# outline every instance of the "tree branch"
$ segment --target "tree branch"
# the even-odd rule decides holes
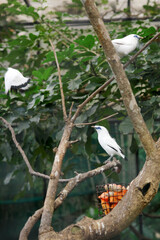
[[[68,118],[71,119],[73,106],[74,104],[74,102],[72,102],[69,112],[69,114]]]
[[[84,220],[74,226],[70,226],[66,229],[64,229],[64,233],[67,233],[67,237],[69,234],[68,229],[70,229],[70,234],[74,234],[76,239],[87,239],[86,236],[90,236],[90,239],[95,239],[95,232],[97,237],[98,236],[97,240],[100,239],[99,236],[103,233],[105,237],[109,232],[109,236],[113,236],[113,232],[111,226],[119,224],[119,227],[114,234],[124,229],[124,219],[126,216],[126,225],[128,225],[132,220],[142,209],[153,196],[156,192],[157,188],[158,178],[154,176],[153,171],[159,173],[156,166],[150,167],[150,160],[146,164],[151,174],[155,181],[154,180],[153,184],[148,183],[149,179],[142,175],[136,182],[131,184],[135,187],[131,187],[132,194],[124,197],[120,203],[114,208],[118,209],[120,218],[116,218],[117,214],[116,210],[113,209],[112,213],[102,219],[98,220],[98,221]],[[68,146],[69,138],[73,127],[73,123],[81,110],[93,97],[107,86],[114,78],[113,76],[111,79],[107,81],[99,88],[94,92],[83,102],[79,105],[77,110],[72,118],[72,122],[68,122],[66,123],[62,138],[56,153],[53,165],[52,167],[51,178],[48,186],[47,193],[44,205],[44,208],[41,220],[40,231],[39,239],[45,239],[44,235],[47,234],[46,239],[49,239],[48,235],[58,235],[53,231],[51,231],[51,223],[54,210],[55,197],[60,174],[61,167],[63,158],[65,153]],[[120,66],[120,72],[123,68],[118,58],[117,61],[117,56],[109,38],[109,35],[106,39],[106,33],[104,27],[102,30],[101,27],[99,31],[105,35],[100,42],[105,49],[105,53],[109,49],[109,56],[112,56],[109,62],[112,67],[113,73],[114,71],[113,63],[115,62],[117,68]],[[137,208],[134,205],[132,209],[130,198],[133,199],[138,199],[144,203]],[[122,204],[127,205],[127,210],[131,209],[132,216],[126,211],[129,215],[125,215],[123,212],[124,209],[119,209]],[[143,186],[144,182],[150,186],[147,192],[146,197],[142,195]],[[86,0],[84,2],[86,8],[87,4],[91,5],[89,12],[91,12],[91,18],[94,22],[94,16],[92,16],[92,1]],[[119,87],[124,101],[123,90],[119,82]],[[142,141],[145,148],[149,147],[149,143],[146,147],[145,143],[144,136]],[[76,238],[77,234],[77,229],[81,229],[84,231],[78,231],[80,238]],[[62,102],[62,107],[65,106],[64,98]],[[63,107],[63,114],[67,116],[66,112]],[[142,121],[139,127],[143,127],[143,118]],[[106,222],[109,223],[106,229],[103,227],[106,226]],[[98,18],[100,26],[102,21]],[[153,143],[152,137],[151,139],[150,145]],[[62,234],[60,233],[59,237],[63,238]],[[93,230],[97,230],[97,224],[98,226],[98,232]],[[147,153],[151,151],[151,146],[150,148]],[[157,155],[157,162],[159,155]],[[117,78],[117,72],[115,73]],[[61,96],[65,96],[62,93]],[[130,106],[135,105],[135,103]],[[143,133],[145,133],[146,128]],[[61,90],[63,91],[63,87]],[[140,114],[138,111],[138,115]],[[148,138],[149,132],[147,136]],[[121,81],[121,79],[118,80]]]
[[[91,240],[95,240],[110,239],[118,234],[124,229],[129,226],[134,219],[141,213],[144,208],[151,200],[155,195],[157,191],[159,186],[160,176],[160,170],[157,166],[157,162],[159,166],[160,160],[160,149],[156,156],[155,156],[157,161],[151,164],[151,160],[145,162],[145,164],[139,175],[131,183],[127,192],[120,202],[113,209],[109,214],[100,219],[96,220],[89,218],[84,218],[77,223],[69,226],[57,234],[53,230],[45,237],[41,239],[45,240],[50,239],[63,240],[65,235],[69,239],[84,240],[86,239]]]
[[[85,173],[81,173],[70,179],[68,183],[64,188],[58,195],[57,199],[55,200],[54,209],[56,209],[61,205],[68,195],[78,184],[82,182],[88,178],[93,177],[106,171],[110,169],[118,167],[118,169],[121,165],[121,163],[117,160],[114,158],[113,157],[113,161],[110,161],[106,164],[93,170],[89,171]],[[43,207],[38,210],[28,219],[20,233],[19,240],[27,240],[31,230],[40,217],[43,211]]]
[[[77,110],[72,118],[72,121],[76,121],[75,120],[85,105],[101,91],[105,89],[104,88],[110,84],[115,78],[115,76],[113,76],[97,89],[83,102],[78,106]],[[125,64],[123,66],[124,69],[132,62],[136,59],[138,55],[146,49],[153,41],[154,40],[160,35],[160,33],[157,33],[154,37],[147,42],[136,54],[131,57],[129,61]],[[105,76],[104,77],[105,79]]]
[[[103,165],[102,166],[84,173],[80,173],[78,174],[74,177],[70,179],[70,180],[63,190],[59,193],[59,197],[55,200],[55,208],[59,207],[62,203],[64,200],[68,195],[77,185],[85,180],[85,179],[96,176],[97,175],[110,169],[112,169],[117,168],[117,167],[121,169],[121,164],[119,160],[118,160],[114,157],[112,161],[108,161],[107,164]]]
[[[151,239],[144,236],[139,232],[138,232],[136,228],[134,228],[131,224],[129,227],[133,233],[137,236],[139,240],[151,240]]]
[[[83,0],[84,5],[93,26],[99,38],[101,44],[104,49],[106,55],[109,63],[115,76],[124,102],[129,115],[144,147],[147,154],[147,159],[139,175],[134,180],[130,186],[128,191],[122,199],[116,206],[111,213],[98,220],[94,220],[86,217],[77,223],[69,226],[58,234],[53,231],[50,231],[40,236],[40,240],[53,239],[64,239],[64,235],[67,240],[68,239],[85,240],[83,239],[93,240],[108,239],[115,236],[128,226],[134,220],[136,216],[140,214],[144,208],[156,194],[159,185],[160,177],[160,169],[157,167],[160,162],[160,143],[155,144],[145,124],[133,94],[128,80],[124,71],[121,63],[111,42],[109,35],[97,10],[93,0]],[[96,91],[89,96],[78,108],[72,119],[74,121],[85,104],[97,93]]]
[[[29,0],[24,0],[25,3],[27,7],[30,7],[31,5]]]
[[[129,116],[137,133],[148,156],[153,156],[156,150],[155,143],[150,134],[144,121],[137,103],[132,91],[130,84],[125,73],[122,65],[113,45],[111,41],[110,37],[97,9],[95,4],[94,1],[90,0],[86,0],[82,2],[84,2],[84,6],[89,17],[91,23],[96,33],[103,48],[108,62],[116,79],[123,101]],[[82,107],[84,103],[80,104],[80,108]]]
[[[146,218],[147,217],[155,219],[159,219],[160,217],[160,215],[154,215],[143,212],[143,214]]]
[[[68,147],[69,139],[72,131],[73,125],[74,124],[69,121],[67,121],[65,126],[61,140],[58,147],[55,155],[53,164],[50,176],[50,178],[48,186],[45,200],[44,205],[44,209],[42,214],[40,227],[39,230],[39,236],[41,236],[46,232],[50,231],[51,230],[51,226],[52,218],[54,210],[54,205],[57,188],[60,176],[62,163],[63,161],[64,156]]]
[[[87,103],[97,95],[95,94],[97,94],[101,91],[107,86],[114,80],[114,77],[111,78],[102,85],[96,90],[83,102],[79,105],[76,111],[71,120],[72,120],[73,123],[78,116],[80,112]]]
[[[124,63],[124,67],[123,65],[124,69],[132,62],[136,59],[138,55],[144,51],[160,34],[160,32],[158,33],[145,44],[136,54],[131,57],[129,61],[125,64]]]
[[[28,168],[30,174],[33,175],[47,179],[49,179],[51,178],[47,175],[34,171],[31,165],[30,164],[28,159],[25,153],[18,142],[16,138],[15,133],[9,122],[2,117],[0,117],[0,118],[6,126],[10,131],[12,136],[12,139],[15,144],[16,147],[21,154],[22,157],[24,161]]]
[[[92,50],[91,50],[88,48],[82,45],[81,45],[75,41],[67,37],[65,36],[67,35],[65,35],[57,29],[55,28],[54,30],[60,35],[67,41],[76,45],[77,45],[81,47],[87,51],[92,53],[96,56],[98,56],[100,55],[96,52]]]
[[[95,124],[102,121],[110,118],[118,114],[119,113],[115,113],[111,115],[103,118],[99,120],[93,122],[85,123],[75,123],[74,126],[78,126],[85,125],[83,126],[87,125],[90,125]]]
[[[30,174],[36,176],[47,179],[49,180],[50,178],[51,177],[45,174],[43,174],[39,172],[34,171],[24,151],[21,147],[16,138],[14,130],[9,122],[2,117],[0,117],[0,118],[4,123],[9,130],[10,130],[12,137],[12,139],[15,144],[15,145],[20,153],[21,153],[21,155],[28,168]],[[68,182],[72,179],[59,179],[60,184],[61,183]],[[74,141],[69,141],[69,144],[72,144],[78,142],[78,140],[72,140]]]
[[[57,67],[59,80],[60,88],[62,102],[63,114],[65,122],[67,120],[67,116],[65,102],[65,98],[63,90],[63,86],[61,76],[60,67],[58,61],[57,55],[55,49],[55,48],[52,41],[51,40],[50,38],[49,41],[50,43],[54,54]]]
[[[39,209],[30,217],[28,219],[21,231],[19,236],[19,240],[28,240],[28,235],[29,237],[30,231],[31,231],[33,227],[41,216],[43,211],[43,207]]]

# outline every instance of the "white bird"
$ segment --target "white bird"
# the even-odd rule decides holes
[[[112,40],[112,43],[116,51],[120,58],[125,56],[127,55],[136,49],[138,45],[140,39],[144,38],[138,35],[134,34],[131,34],[125,37],[120,39],[116,39]]]
[[[97,131],[98,135],[98,139],[99,143],[101,146],[107,153],[110,157],[108,160],[109,160],[115,155],[117,155],[123,158],[125,158],[125,157],[120,147],[117,143],[114,138],[111,137],[108,131],[105,127],[101,126],[91,126]]]
[[[22,90],[26,90],[26,87],[29,83],[30,79],[26,77],[25,77],[17,70],[13,68],[8,68],[7,72],[6,72],[4,77],[5,79],[5,93],[7,94],[9,90],[15,89],[15,90],[19,89]]]

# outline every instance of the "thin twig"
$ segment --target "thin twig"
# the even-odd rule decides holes
[[[77,117],[84,106],[97,94],[101,91],[114,80],[115,77],[113,76],[112,78],[107,81],[96,90],[83,102],[79,105],[75,113],[72,118],[73,123]]]
[[[118,114],[119,113],[115,113],[111,115],[103,118],[99,120],[93,122],[87,123],[75,123],[74,126],[78,126],[85,125],[83,126],[87,125],[91,125],[102,121],[110,118]]]
[[[74,102],[72,102],[69,112],[69,114],[68,118],[71,119],[73,106],[74,104]]]
[[[28,168],[30,174],[33,175],[47,179],[49,179],[51,178],[47,175],[37,172],[35,172],[30,164],[28,159],[25,153],[18,142],[16,138],[15,133],[9,122],[7,121],[2,117],[0,117],[0,118],[6,126],[10,131],[12,135],[12,139],[20,153],[21,153],[22,157],[26,164]]]
[[[98,54],[98,53],[94,51],[89,49],[86,47],[82,45],[81,45],[74,40],[73,40],[70,38],[66,37],[66,35],[65,35],[57,29],[55,28],[54,30],[59,34],[66,40],[71,43],[72,43],[81,47],[87,51],[92,53],[97,56],[100,56],[100,54]]]
[[[33,175],[44,178],[49,180],[50,178],[50,176],[34,171],[31,165],[30,164],[28,159],[25,153],[18,142],[16,138],[15,133],[9,122],[2,117],[0,117],[0,120],[2,120],[6,126],[10,131],[12,135],[12,139],[20,153],[21,153],[21,155],[25,162],[28,168],[30,174]],[[65,179],[59,179],[59,182],[62,183],[69,182],[76,178],[74,176],[73,178]],[[69,144],[72,144],[77,142],[80,140],[76,139],[78,140],[69,141]],[[93,171],[93,174],[95,170],[98,170],[96,169],[89,172],[91,172]],[[104,170],[106,169],[105,167]],[[118,165],[118,162],[117,163]],[[108,168],[108,165],[107,166]]]
[[[62,183],[68,182],[69,184],[71,181],[75,182],[77,177],[77,179],[81,182],[87,178],[92,177],[103,172],[108,170],[111,169],[115,172],[115,168],[117,173],[120,173],[122,167],[120,161],[118,160],[114,157],[112,161],[109,161],[105,164],[100,167],[97,168],[84,173],[79,173],[75,171],[73,172],[77,175],[76,176],[69,179],[60,179]],[[117,170],[118,168],[119,170],[119,171]]]
[[[138,232],[136,228],[134,228],[131,224],[129,227],[133,233],[137,236],[139,240],[152,240],[149,238],[144,236],[139,232]]]
[[[2,117],[0,117],[0,120],[2,120],[6,126],[10,131],[12,135],[12,139],[20,153],[21,153],[21,155],[27,166],[30,174],[36,176],[50,180],[50,176],[34,171],[31,165],[30,164],[28,159],[25,153],[18,142],[16,138],[14,130],[8,121],[6,120]],[[59,182],[63,183],[65,182],[69,182],[72,178],[70,179],[59,179]],[[72,140],[74,141],[70,141],[69,144],[72,144],[78,142],[78,140]]]
[[[110,107],[122,101],[122,97],[118,99],[114,99],[118,102],[111,102],[106,105],[109,107]],[[105,105],[105,107],[106,107],[106,106]]]
[[[86,99],[79,105],[75,113],[72,118],[73,123],[77,117],[84,106],[97,94],[101,91],[105,89],[104,88],[110,84],[115,78],[113,75],[109,80],[108,80],[102,85],[97,89]],[[157,38],[160,34],[160,33],[158,33],[144,45],[142,49],[141,49],[132,57],[131,58],[123,67],[125,69],[129,64],[135,60],[135,58],[151,44],[153,40]]]
[[[116,167],[120,167],[121,165],[120,161],[118,160],[114,157],[112,161],[109,161],[105,164],[97,168],[84,173],[79,173],[74,177],[70,179],[70,180],[65,187],[59,194],[60,198],[58,197],[55,201],[55,208],[59,207],[62,203],[63,201],[67,196],[79,183],[84,181],[84,180],[88,178],[93,177],[106,171],[110,169],[114,169]],[[61,204],[60,202],[61,200]]]
[[[25,3],[27,7],[30,7],[31,5],[29,1],[30,0],[24,0]]]
[[[54,54],[57,67],[59,80],[60,88],[62,102],[62,106],[64,119],[66,122],[67,118],[67,115],[65,103],[65,98],[63,90],[63,86],[61,77],[61,73],[59,64],[57,56],[55,49],[55,48],[52,41],[51,40],[50,38],[49,41],[50,43]]]
[[[121,166],[121,165],[120,161],[113,158],[113,161],[107,162],[108,163],[104,165],[93,170],[83,173],[77,174],[75,177],[71,178],[67,184],[59,194],[54,204],[54,209],[56,209],[61,205],[68,195],[78,184],[82,182],[88,178],[93,177],[117,166]],[[40,208],[28,219],[20,233],[20,235],[19,240],[27,240],[28,235],[29,235],[31,230],[42,214],[43,210],[43,208]]]
[[[135,60],[136,57],[137,59],[137,56],[147,48],[160,34],[160,32],[158,33],[144,45],[136,54],[131,57],[129,61],[125,64],[124,64],[123,68],[125,69],[129,64]]]
[[[69,145],[76,143],[80,140],[78,139],[70,141],[69,140]]]
[[[154,215],[146,213],[143,212],[142,214],[146,217],[147,217],[155,219],[160,219],[160,215]]]
[[[93,73],[93,75],[97,77],[97,74],[91,61],[90,63],[91,69]]]

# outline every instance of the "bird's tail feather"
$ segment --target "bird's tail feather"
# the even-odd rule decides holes
[[[122,149],[121,152],[121,157],[127,161],[128,161],[127,157],[123,154]]]

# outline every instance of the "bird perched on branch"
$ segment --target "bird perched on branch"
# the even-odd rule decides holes
[[[125,37],[120,39],[116,39],[112,40],[112,43],[116,51],[120,58],[121,58],[127,55],[136,49],[138,45],[140,39],[143,39],[143,37],[138,36],[140,35],[133,34],[131,34]]]
[[[9,90],[15,89],[14,90],[20,89],[18,90],[26,90],[26,86],[29,84],[30,80],[29,78],[25,77],[17,70],[13,68],[8,68],[7,72],[6,72],[4,77],[5,79],[5,92],[6,94],[10,91]]]
[[[105,127],[101,126],[97,126],[97,125],[95,126],[91,126],[97,131],[98,135],[98,139],[99,143],[104,150],[106,151],[109,156],[110,156],[108,160],[109,160],[115,155],[117,155],[123,158],[124,159],[125,157],[120,147],[117,143],[114,138],[111,137],[108,131]]]

